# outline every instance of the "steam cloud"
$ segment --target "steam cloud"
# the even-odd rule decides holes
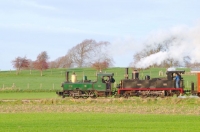
[[[161,51],[157,53],[151,55],[142,59],[137,63],[133,65],[137,68],[145,68],[150,66],[154,64],[161,64],[161,62],[169,58],[171,58],[180,62],[181,63],[183,63],[183,57],[186,56],[190,57],[191,60],[189,61],[192,63],[196,62],[200,62],[200,25],[197,26],[192,28],[184,27],[179,27],[173,28],[167,31],[160,31],[150,36],[148,40],[147,38],[147,42],[152,43],[158,43],[168,39],[171,37],[175,37],[177,39],[174,39],[169,47],[169,49],[165,51]]]

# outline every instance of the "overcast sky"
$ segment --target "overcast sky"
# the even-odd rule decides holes
[[[111,48],[110,52],[115,62],[114,65],[117,67],[127,67],[133,60],[133,54],[142,48],[142,43],[152,32],[156,32],[162,30],[167,30],[172,28],[181,26],[192,27],[200,23],[200,0],[0,0],[0,46],[1,50],[0,55],[0,70],[9,70],[14,68],[10,62],[19,56],[22,57],[26,56],[28,59],[35,60],[38,54],[43,51],[47,52],[50,58],[49,61],[54,60],[57,58],[65,55],[69,49],[87,39],[93,39],[97,41],[109,41],[111,44]]]

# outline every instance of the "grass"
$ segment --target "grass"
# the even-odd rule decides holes
[[[77,75],[77,79],[82,81],[83,75],[87,76],[88,80],[96,80],[96,75],[97,71],[93,69],[89,68],[74,68],[72,69],[50,69],[46,70],[43,72],[43,76],[40,76],[40,72],[35,70],[30,71],[28,70],[22,70],[18,76],[15,71],[0,71],[0,90],[11,90],[15,89],[19,90],[26,90],[24,91],[30,90],[28,91],[35,90],[60,90],[61,88],[61,83],[65,81],[65,74],[66,70],[70,71],[70,73],[75,72]],[[153,78],[158,77],[165,77],[165,75],[161,76],[158,75],[159,71],[163,71],[164,74],[165,72],[166,68],[150,68],[152,69],[141,70],[140,73],[140,79],[144,79],[145,75],[150,75],[152,79]],[[114,73],[114,77],[116,81],[116,83],[119,83],[120,79],[124,78],[125,69],[117,67],[113,68],[109,68],[101,72]],[[190,89],[190,84],[192,81],[196,83],[196,76],[194,75],[183,75],[184,81],[186,88],[186,89]],[[130,67],[129,70],[129,78],[131,78],[132,69]],[[182,69],[188,71],[189,73],[189,69]]]
[[[1,126],[0,131],[16,132],[17,131],[31,132],[40,131],[47,131],[51,132],[56,131],[66,131],[79,132],[77,131],[86,132],[134,132],[132,131],[142,132],[146,131],[151,132],[160,131],[169,132],[174,131],[187,132],[191,131],[195,132],[199,131],[200,127],[199,125],[200,121],[198,116],[168,115],[151,115],[147,114],[143,115],[135,114],[129,114],[123,113],[119,114],[113,113],[115,114],[95,113],[38,113],[27,113],[25,114],[19,113],[15,114],[0,114],[1,118],[0,121]]]
[[[135,98],[135,97],[127,99],[121,98],[104,98],[90,99],[92,98],[84,99],[79,99],[67,98],[63,99],[59,97],[53,92],[36,92],[39,91],[51,91],[61,89],[60,85],[65,79],[64,72],[65,74],[66,69],[51,69],[44,71],[43,75],[41,78],[39,71],[32,71],[24,70],[17,76],[14,71],[1,71],[0,74],[0,125],[1,123],[0,131],[6,131],[11,132],[22,131],[26,132],[37,131],[84,131],[90,132],[91,131],[102,132],[109,131],[114,132],[134,131],[141,132],[146,131],[150,132],[161,131],[179,131],[183,132],[194,131],[199,131],[200,127],[199,125],[200,121],[199,117],[200,113],[200,98],[187,98],[183,99],[170,97],[171,98]],[[78,76],[78,81],[82,79],[83,74],[87,76],[89,80],[95,80],[96,71],[89,68],[76,68],[74,69],[67,69],[72,72],[76,72]],[[166,71],[162,68],[152,68],[140,72],[140,78],[142,79],[145,75],[149,75],[152,77],[159,77],[157,73],[161,70]],[[121,78],[124,78],[124,68],[108,68],[105,72],[114,72],[117,84]],[[193,81],[196,82],[196,76],[192,75],[184,75],[185,83]],[[2,90],[7,90],[18,91],[18,89],[23,91],[21,92],[2,92]],[[129,78],[131,73],[131,69],[129,69]]]
[[[56,98],[58,97],[55,92],[20,92],[14,93],[16,92],[11,92],[9,93],[0,93],[0,99],[37,99],[52,98]]]
[[[28,70],[20,71],[22,72],[18,75],[15,74],[15,71],[0,72],[0,76],[2,79],[0,80],[0,84],[1,88],[5,88],[22,89],[31,89],[29,90],[38,89],[60,89],[61,83],[62,82],[63,82],[65,78],[64,77],[64,70],[62,69],[59,70],[49,71],[48,70],[44,72],[44,75],[42,76],[39,75],[39,71],[32,71],[31,75]]]
[[[127,99],[121,98],[104,98],[90,99],[92,98],[85,99],[81,99],[65,98],[65,99],[54,97],[56,98],[44,98],[26,99],[28,98],[20,99],[0,99],[0,113],[42,113],[40,112],[49,113],[55,112],[58,113],[67,113],[74,112],[78,113],[83,112],[88,113],[120,113],[143,114],[158,114],[163,115],[161,114],[172,115],[200,115],[200,98],[184,98],[186,99],[178,98],[139,98],[135,97]]]

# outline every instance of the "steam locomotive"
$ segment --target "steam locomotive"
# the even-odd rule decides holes
[[[119,97],[123,97],[127,98],[131,96],[150,97],[161,97],[177,95],[178,96],[185,93],[186,92],[194,93],[194,84],[192,88],[192,89],[188,91],[184,91],[184,79],[180,76],[186,72],[183,70],[171,70],[166,72],[166,77],[162,78],[152,78],[151,80],[150,76],[146,75],[144,80],[139,78],[139,73],[136,69],[132,73],[132,77],[133,78],[129,79],[128,67],[125,70],[125,78],[120,80],[120,83],[115,86],[117,87],[114,87],[115,80],[114,77],[114,73],[104,73],[100,72],[97,74],[97,78],[96,81],[87,80],[87,76],[84,76],[84,79],[80,81],[77,81],[75,72],[71,76],[71,80],[69,80],[69,72],[66,72],[66,80],[62,85],[62,91],[58,91],[56,92],[59,96],[66,97],[81,98],[85,98],[92,97],[90,98],[103,97],[114,96]],[[180,82],[180,88],[176,88],[175,85],[174,77],[175,73],[179,74],[181,79]]]
[[[56,93],[64,98],[65,97],[82,98],[86,98],[90,97],[93,98],[100,97],[109,96],[113,95],[114,92],[112,91],[113,87],[113,84],[115,81],[113,77],[115,75],[112,73],[101,73],[101,72],[97,74],[97,80],[95,81],[87,80],[87,76],[84,76],[83,80],[79,81],[77,81],[75,72],[73,73],[71,77],[71,82],[69,79],[69,72],[66,72],[66,80],[62,85],[63,90]]]
[[[140,80],[139,77],[139,72],[135,70],[132,74],[132,78],[130,79],[129,80],[128,73],[128,69],[127,67],[125,74],[125,79],[123,79],[121,80],[119,85],[118,86],[118,95],[126,97],[131,96],[151,97],[156,97],[161,96],[159,97],[169,96],[173,96],[174,94],[178,96],[184,92],[184,84],[183,79],[181,76],[181,75],[185,73],[185,71],[183,70],[171,70],[166,72],[166,74],[167,76],[163,78],[152,78],[151,80],[149,75],[146,75],[144,80]],[[175,73],[180,75],[180,78],[181,78],[180,83],[180,88],[176,88],[174,78]]]

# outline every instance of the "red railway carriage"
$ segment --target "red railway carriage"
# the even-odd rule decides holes
[[[197,75],[197,89],[198,90],[194,91],[194,84],[192,89],[191,92],[191,93],[198,94],[196,95],[200,96],[200,70],[192,70],[191,73],[196,73]]]

